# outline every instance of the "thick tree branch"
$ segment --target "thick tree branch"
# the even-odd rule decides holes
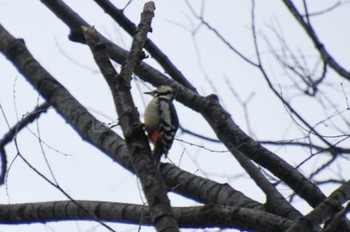
[[[291,231],[320,231],[319,227],[335,218],[334,222],[347,223],[344,210],[341,205],[350,198],[349,182],[345,184],[325,200],[325,197],[318,187],[298,171],[298,167],[293,167],[244,133],[222,107],[216,95],[204,97],[174,81],[150,66],[142,62],[140,56],[145,39],[150,27],[134,31],[135,38],[130,53],[124,50],[109,41],[97,32],[93,32],[97,42],[95,43],[85,39],[80,29],[80,25],[88,24],[59,0],[41,0],[47,3],[59,18],[63,18],[71,29],[70,40],[84,43],[88,42],[92,49],[96,59],[111,89],[126,142],[95,119],[70,95],[68,91],[40,66],[25,48],[23,41],[14,39],[0,26],[0,49],[17,67],[20,71],[44,97],[72,126],[83,138],[119,162],[128,169],[136,172],[140,178],[151,208],[151,213],[146,215],[150,223],[156,223],[158,230],[164,230],[170,227],[176,229],[174,218],[178,219],[177,211],[173,217],[166,194],[166,190],[157,170],[152,165],[150,159],[150,150],[129,90],[131,77],[133,71],[142,79],[156,86],[165,84],[173,87],[177,93],[177,100],[186,106],[202,114],[214,130],[217,136],[226,146],[269,198],[265,208],[260,204],[251,200],[227,185],[221,185],[186,173],[171,164],[162,164],[160,169],[168,186],[171,190],[205,203],[246,206],[255,209],[253,216],[244,208],[229,208],[216,205],[199,208],[190,207],[180,212],[192,215],[193,219],[187,216],[189,224],[196,220],[201,220],[212,225],[218,223],[222,229],[227,224],[238,220],[234,227],[241,229],[248,229],[272,231],[276,228]],[[311,205],[315,208],[312,212],[296,221],[289,221],[261,211],[268,211],[289,219],[294,219],[300,216],[298,212],[289,205],[282,196],[258,170],[253,161],[267,169],[287,184]],[[320,41],[314,41],[316,47],[320,52],[323,59],[332,67],[332,62],[338,65],[332,57],[323,57],[322,48],[326,51]],[[122,64],[122,70],[120,74],[115,71],[108,57]],[[331,153],[338,154],[339,150],[325,140],[324,136],[320,136],[328,145]],[[305,22],[301,15],[300,20],[315,34],[309,19]],[[264,71],[259,57],[259,61],[255,66]],[[138,219],[142,218],[144,208],[140,208]],[[272,221],[271,228],[265,226],[266,221]],[[349,226],[344,224],[343,229],[338,231],[348,231]],[[160,199],[160,205],[154,204],[154,198]],[[289,3],[294,7],[292,1],[284,0],[285,4]],[[25,216],[30,216],[32,211],[28,210]],[[193,179],[203,181],[198,185]],[[0,154],[5,152],[0,145]],[[345,70],[339,70],[346,74],[350,73]],[[283,209],[275,207],[283,204]],[[118,17],[124,17],[121,11]],[[257,51],[257,41],[254,37]],[[315,131],[311,126],[309,131]],[[235,214],[235,219],[229,216]],[[136,37],[144,33],[139,39]],[[154,192],[159,195],[153,197]],[[103,0],[99,2],[110,3]],[[296,13],[300,14],[295,7]],[[131,23],[127,20],[123,22]],[[255,28],[253,33],[255,37]],[[156,178],[147,178],[151,176]]]
[[[153,2],[147,2],[144,7],[144,11],[142,12],[141,19],[137,32],[134,37],[131,49],[122,65],[120,75],[116,72],[105,51],[105,47],[99,38],[95,29],[91,28],[83,27],[83,31],[85,38],[93,53],[95,60],[104,76],[111,90],[121,126],[129,152],[132,158],[132,165],[143,187],[144,192],[150,207],[152,219],[157,231],[178,231],[178,227],[171,208],[165,185],[160,175],[152,164],[151,154],[147,138],[144,133],[142,124],[140,121],[139,116],[130,92],[130,86],[131,76],[136,66],[144,57],[142,50],[148,33],[150,29],[152,19],[154,15],[155,6]]]
[[[105,126],[92,115],[58,82],[35,60],[25,47],[23,41],[14,39],[0,24],[0,50],[18,69],[24,76],[55,109],[77,132],[83,139],[96,147],[128,170],[133,171],[131,167],[131,160],[124,140],[110,129]],[[226,204],[230,206],[241,206],[263,210],[262,205],[248,198],[228,185],[221,185],[216,182],[205,179],[183,171],[174,165],[166,164],[161,170],[165,180],[173,191],[197,201],[216,204]],[[208,186],[212,191],[206,191]]]
[[[186,87],[196,92],[195,88],[177,68],[171,61],[148,37],[145,44],[145,48],[158,63],[163,67],[164,71],[172,77],[176,81]],[[136,25],[125,16],[123,11],[119,9],[115,6],[108,0],[94,0],[98,5],[118,23],[125,31],[129,33],[129,35],[134,36],[137,31]]]
[[[60,201],[56,202],[28,203],[20,204],[0,205],[0,223],[12,224],[45,223],[55,221],[80,220],[93,220],[97,218],[102,221],[107,222],[113,222],[126,223],[138,225],[152,225],[152,221],[148,207],[140,205],[93,201],[76,201],[76,203],[69,201]],[[292,221],[261,211],[235,207],[213,206],[196,206],[194,207],[174,207],[174,214],[181,228],[200,228],[215,227],[223,229],[228,228],[234,228],[242,230],[247,230],[277,232],[281,232],[287,229],[292,223]]]
[[[136,69],[135,72],[139,77],[155,86],[164,85],[170,85],[177,93],[177,100],[193,110],[200,112],[211,126],[220,140],[224,143],[229,150],[236,147],[243,153],[256,162],[270,171],[282,180],[307,201],[310,205],[315,206],[322,201],[325,197],[317,187],[286,162],[262,146],[247,135],[234,123],[228,113],[222,107],[216,99],[216,96],[212,95],[207,97],[203,97],[190,91],[173,81],[167,78],[161,73],[145,63],[141,63]],[[121,64],[125,58],[125,51],[114,44],[108,42],[108,52],[111,58]]]
[[[333,217],[326,223],[325,227],[322,232],[328,232],[337,231],[338,228],[340,224],[344,222],[344,218],[345,218],[347,213],[349,213],[350,207],[350,202],[348,202],[346,206],[341,210]]]
[[[314,229],[318,226],[326,222],[330,219],[337,215],[337,213],[343,209],[342,204],[350,199],[350,180],[342,185],[335,191],[325,200],[314,209],[310,213],[299,219],[300,220],[287,230],[289,232],[299,232],[302,228],[304,232],[308,229]],[[346,229],[340,230],[338,226],[337,231],[349,231]],[[342,223],[347,223],[346,221],[342,221]],[[344,226],[350,226],[345,224]]]
[[[267,199],[266,206],[267,211],[284,217],[293,219],[298,218],[302,216],[300,212],[298,211],[290,204],[287,201],[283,196],[267,179],[251,160],[236,148],[232,148],[231,152],[246,171],[249,175],[265,194]]]
[[[246,197],[245,195],[240,192],[233,189],[230,185],[226,184],[220,184],[216,182],[202,177],[196,176],[191,173],[184,171],[180,169],[174,165],[167,163],[165,164],[161,164],[161,168],[162,174],[167,185],[169,190],[185,196],[204,204],[215,204],[227,206],[232,206],[241,207],[260,210],[265,210],[263,205]]]
[[[18,70],[33,86],[49,104],[53,106],[58,113],[72,126],[83,139],[100,149],[115,160],[122,160],[121,165],[130,170],[130,159],[124,141],[115,133],[100,122],[92,115],[53,77],[38,63],[26,48],[23,40],[13,38],[0,24],[0,51],[15,65]]]
[[[251,138],[240,129],[233,121],[229,114],[219,103],[215,95],[203,97],[191,91],[167,77],[155,69],[143,62],[135,68],[135,73],[143,80],[150,83],[155,86],[164,85],[169,85],[177,92],[177,100],[186,106],[201,113],[211,126],[219,138],[226,146],[230,150],[237,148],[243,153],[260,165],[264,167],[281,179],[312,206],[317,206],[325,197],[321,191],[310,181],[297,170],[290,165],[275,154],[265,148]],[[59,0],[41,0],[52,9],[57,16],[67,23],[68,27],[74,26],[78,24],[83,25],[87,23],[83,20],[67,6]],[[109,57],[118,63],[122,64],[126,58],[127,52],[103,37],[106,42],[107,50]],[[68,18],[64,18],[69,12],[73,12]]]

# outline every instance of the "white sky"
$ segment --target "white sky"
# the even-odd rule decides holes
[[[260,73],[242,60],[219,41],[217,37],[202,27],[193,38],[190,32],[199,25],[194,19],[184,1],[164,1],[156,1],[156,13],[153,23],[153,33],[149,36],[169,57],[198,90],[204,95],[214,92],[206,78],[213,82],[223,104],[240,127],[248,133],[247,123],[242,108],[230,92],[225,81],[226,77],[244,101],[251,93],[255,94],[248,107],[250,123],[255,136],[260,139],[285,139],[296,138],[301,135],[297,126],[291,122],[286,110],[271,93]],[[87,46],[67,41],[68,28],[39,1],[0,0],[0,23],[14,36],[25,40],[27,46],[37,60],[85,106],[102,121],[108,123],[117,120],[110,92],[93,61],[92,56]],[[96,149],[82,141],[69,126],[52,109],[40,118],[39,125],[41,137],[50,147],[44,146],[45,153],[61,187],[76,199],[114,201],[119,202],[142,203],[136,177],[125,171]],[[264,196],[242,170],[232,156],[226,153],[211,153],[199,148],[176,142],[169,156],[172,161],[188,171],[223,183],[227,182],[250,197],[263,203]],[[204,16],[224,37],[250,59],[256,61],[251,31],[251,2],[246,0],[234,1],[206,1]],[[256,1],[256,19],[259,36],[264,35],[270,38],[274,46],[279,47],[269,27],[278,26],[294,51],[303,51],[310,63],[315,63],[317,54],[303,32],[280,1]],[[0,202],[5,204],[67,199],[30,170],[19,158],[13,163],[8,175],[6,185],[0,187]],[[0,103],[11,126],[36,106],[38,95],[28,83],[4,57],[0,55]],[[327,48],[344,67],[350,67],[350,36],[348,25],[350,17],[348,4],[323,16],[312,19],[313,25]],[[282,86],[283,95],[291,100],[305,118],[314,124],[326,117],[322,106],[313,99],[301,96],[295,90],[287,88],[291,83],[285,77],[285,73],[276,66],[261,38],[262,51],[273,82]],[[67,4],[80,14],[85,20],[118,44],[126,48],[130,47],[130,38],[92,1],[66,0]],[[33,134],[38,134],[37,124],[33,123],[18,135],[20,150],[29,161],[45,175],[50,176],[38,140]],[[58,222],[44,225],[0,226],[1,231],[106,231],[96,223]],[[206,122],[197,114],[176,103],[182,125],[187,129],[215,138],[214,134]],[[341,84],[343,80],[335,75],[329,75],[334,86],[322,88],[338,105],[340,111],[347,107]],[[271,146],[271,150],[296,165],[307,156],[309,151],[297,149],[280,149]],[[125,12],[137,24],[144,1],[134,1]],[[192,137],[178,134],[178,138],[213,149],[226,150],[222,146],[201,141]],[[314,0],[309,2],[311,11],[316,11],[330,5],[335,1]],[[142,95],[134,88],[134,99],[141,113],[149,98]],[[172,205],[180,206],[196,204],[171,193]],[[13,144],[6,146],[9,164],[14,159],[16,152]],[[305,167],[305,171],[313,168],[328,156],[321,155]],[[136,231],[137,227],[111,224],[114,229]],[[335,166],[325,176],[338,176],[343,167]],[[0,137],[8,130],[2,115],[0,115]],[[333,134],[336,130],[322,125],[320,129],[325,133]],[[301,202],[298,206],[304,212],[310,209]],[[346,96],[350,86],[346,81],[343,84]],[[143,91],[148,88],[142,83],[137,83]],[[202,1],[193,1],[197,10]],[[112,1],[122,7],[125,1]],[[153,228],[144,227],[141,231],[153,231]],[[336,187],[328,186],[326,194]],[[349,120],[349,111],[342,115]],[[344,178],[349,178],[349,173],[343,172]],[[154,65],[151,58],[146,61]]]

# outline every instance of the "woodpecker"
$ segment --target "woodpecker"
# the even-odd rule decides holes
[[[144,123],[149,139],[154,146],[152,156],[155,166],[159,167],[160,160],[163,153],[167,157],[168,152],[172,145],[176,132],[178,128],[178,117],[174,106],[172,102],[175,98],[175,94],[172,88],[168,86],[160,86],[160,87],[150,92],[144,92],[145,94],[149,94],[154,97],[147,106],[145,111],[144,118]]]

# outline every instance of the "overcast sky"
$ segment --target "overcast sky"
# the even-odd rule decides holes
[[[263,140],[296,138],[301,135],[298,127],[284,108],[267,87],[266,82],[258,71],[245,62],[218,39],[216,35],[200,25],[184,1],[164,1],[156,1],[156,14],[152,25],[153,31],[149,36],[169,57],[201,94],[206,95],[216,92],[222,104],[231,114],[237,124],[252,137]],[[136,177],[123,169],[104,154],[82,140],[54,110],[50,109],[39,121],[20,133],[17,138],[21,153],[43,174],[52,179],[44,159],[45,155],[60,186],[76,200],[99,200],[142,204],[144,200]],[[71,42],[67,39],[68,29],[56,16],[37,0],[0,0],[0,22],[13,36],[24,39],[27,46],[36,59],[90,111],[104,123],[117,123],[117,118],[110,92],[95,64],[87,46]],[[176,140],[169,156],[171,161],[190,172],[223,183],[228,183],[248,196],[263,203],[265,198],[239,166],[236,160],[226,152],[210,152],[197,146],[192,146]],[[203,6],[201,1],[194,1],[193,7],[198,14],[202,5],[205,19],[223,35],[225,39],[251,60],[256,61],[251,28],[251,1],[222,1],[209,1]],[[256,25],[264,58],[271,55],[265,37],[277,48],[281,45],[276,42],[272,27],[279,29],[293,50],[305,54],[307,62],[313,65],[317,62],[317,53],[303,31],[279,1],[256,1]],[[0,187],[0,199],[3,204],[44,201],[67,200],[60,192],[50,186],[19,159],[15,159],[16,151],[13,144],[6,146],[10,168],[5,184]],[[0,59],[0,104],[10,125],[14,124],[37,105],[43,101],[28,83],[1,54]],[[320,38],[329,50],[344,67],[350,67],[350,33],[348,27],[350,20],[350,3],[323,16],[312,18],[312,22]],[[130,47],[130,37],[125,33],[92,1],[66,0],[67,4],[89,23],[111,40],[126,49]],[[309,98],[301,97],[299,93],[287,87],[291,84],[271,56],[265,64],[276,86],[280,85],[284,95],[291,100],[307,120],[315,123],[327,117],[322,105]],[[58,222],[44,225],[0,226],[0,231],[106,231],[97,223]],[[217,138],[206,121],[196,113],[176,102],[181,125],[187,129],[211,138]],[[321,90],[331,94],[333,100],[338,103],[339,111],[348,108],[345,101],[350,85],[335,75],[330,74],[331,87]],[[154,87],[139,81],[133,83],[134,98],[141,115],[150,97],[139,93]],[[270,147],[272,151],[282,156],[294,165],[306,158],[309,152],[296,149],[281,149]],[[218,151],[227,150],[220,144],[212,143],[178,133],[177,138]],[[144,1],[133,1],[124,12],[134,22],[138,24]],[[253,96],[248,106],[249,118],[245,116],[243,109],[230,89],[234,88],[240,98],[246,100]],[[310,8],[314,13],[335,3],[323,0],[310,2]],[[196,203],[170,193],[173,206],[192,205]],[[0,113],[0,137],[8,130],[5,118]],[[321,156],[303,168],[308,169],[328,158]],[[117,231],[128,229],[135,231],[139,228],[112,224]],[[323,175],[339,175],[338,166]],[[319,129],[332,135],[334,130],[324,125]],[[305,213],[310,209],[301,202],[298,206]],[[124,6],[126,1],[112,1],[120,7]],[[38,133],[43,141],[43,152],[37,137]],[[329,186],[323,190],[328,194],[335,186]],[[150,57],[146,62],[158,67]],[[153,228],[144,227],[141,231],[153,231]],[[120,129],[115,126],[115,131],[121,136]],[[345,172],[344,177],[349,178],[349,173]],[[349,118],[348,112],[342,116]]]

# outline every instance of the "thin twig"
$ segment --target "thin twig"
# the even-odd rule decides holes
[[[6,146],[6,144],[7,144],[12,141],[18,132],[39,117],[42,113],[46,113],[48,108],[50,107],[50,104],[47,102],[44,103],[36,107],[35,108],[32,112],[29,113],[20,120],[16,125],[12,126],[9,130],[3,137],[0,141],[0,148]]]
[[[347,79],[348,80],[350,80],[350,72],[344,69],[331,55],[320,40],[317,35],[312,26],[308,24],[304,21],[302,16],[291,0],[282,0],[289,10],[305,31],[310,38],[316,48],[325,62],[336,72],[341,76]]]

